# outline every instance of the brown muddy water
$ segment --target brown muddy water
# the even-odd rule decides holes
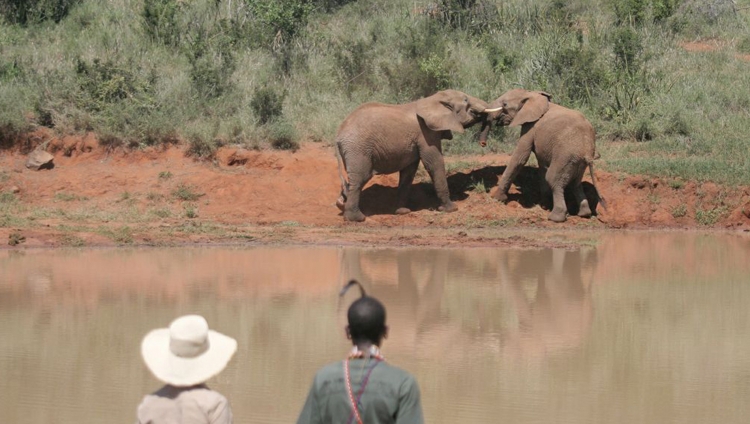
[[[314,372],[324,364],[342,359],[349,348],[343,332],[346,308],[356,295],[351,291],[341,303],[336,294],[347,278],[357,277],[387,305],[391,332],[382,349],[389,361],[416,374],[422,391],[424,412],[428,423],[745,423],[750,412],[750,236],[646,232],[601,235],[583,248],[530,250],[487,248],[445,250],[282,247],[0,251],[0,423],[132,423],[141,397],[161,386],[142,365],[138,346],[146,332],[188,312],[204,314],[213,328],[237,338],[239,350],[227,369],[208,384],[229,397],[237,423],[290,423],[296,420]]]

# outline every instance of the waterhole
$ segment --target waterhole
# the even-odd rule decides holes
[[[747,422],[750,405],[750,236],[650,232],[605,234],[580,247],[569,249],[517,249],[483,248],[450,249],[299,247],[227,247],[0,251],[0,423],[133,423],[140,398],[161,387],[141,363],[140,340],[150,329],[167,326],[174,317],[192,312],[204,315],[212,328],[238,339],[238,353],[224,372],[207,383],[230,399],[236,423],[288,423],[296,421],[316,369],[343,358],[350,347],[344,333],[346,307],[357,297],[355,289],[339,300],[338,291],[349,278],[360,278],[368,292],[382,300],[387,308],[390,332],[382,347],[388,361],[413,373],[419,382],[426,421],[430,423],[721,423]]]

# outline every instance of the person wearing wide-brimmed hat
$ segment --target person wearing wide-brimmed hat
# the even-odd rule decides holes
[[[169,327],[153,330],[144,337],[141,346],[142,356],[148,368],[156,378],[167,384],[159,390],[144,397],[137,410],[138,424],[231,424],[233,419],[229,401],[221,394],[208,388],[204,383],[223,370],[236,351],[237,343],[235,339],[209,329],[206,320],[200,315],[187,315],[175,319]]]

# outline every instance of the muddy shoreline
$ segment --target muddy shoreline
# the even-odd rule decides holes
[[[446,157],[452,197],[460,209],[450,214],[435,211],[438,205],[428,176],[422,170],[415,179],[409,207],[415,212],[407,215],[394,215],[398,174],[376,176],[363,191],[362,208],[368,218],[364,223],[345,223],[334,203],[340,188],[333,149],[321,143],[304,143],[298,152],[249,150],[231,147],[221,148],[212,160],[196,160],[188,156],[182,146],[125,151],[110,151],[98,145],[95,135],[56,138],[43,132],[27,135],[26,151],[8,150],[0,152],[0,248],[108,246],[238,245],[273,244],[460,247],[481,246],[516,246],[529,247],[589,243],[595,232],[626,230],[715,231],[744,233],[750,230],[750,188],[607,172],[605,160],[597,169],[598,188],[607,200],[608,209],[597,208],[597,216],[588,220],[573,215],[563,224],[548,222],[538,191],[535,169],[527,165],[512,188],[508,205],[499,204],[490,197],[509,157],[502,155]],[[51,140],[45,149],[54,155],[54,168],[35,171],[24,167],[29,148],[46,140]],[[583,184],[589,198],[595,197],[594,187],[585,179]]]

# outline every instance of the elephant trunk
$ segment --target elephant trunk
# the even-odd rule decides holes
[[[486,147],[487,143],[487,137],[492,127],[492,120],[488,115],[483,121],[479,139],[479,142],[482,147]]]

